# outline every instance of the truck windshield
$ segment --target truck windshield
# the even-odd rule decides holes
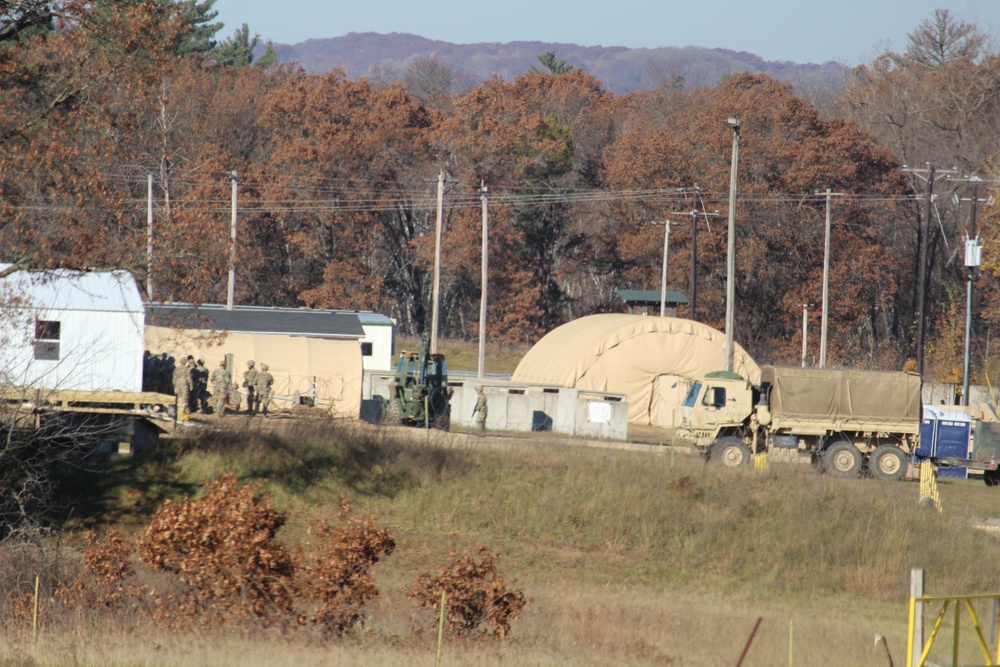
[[[683,407],[694,407],[701,388],[701,383],[696,381],[691,384],[682,404]]]

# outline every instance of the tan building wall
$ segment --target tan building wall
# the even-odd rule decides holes
[[[360,347],[356,339],[336,339],[281,335],[233,333],[212,335],[199,330],[177,330],[163,327],[145,326],[145,348],[153,353],[167,352],[176,359],[190,355],[204,360],[211,372],[227,354],[232,354],[234,362],[234,381],[241,384],[247,360],[253,359],[258,367],[265,362],[275,379],[272,402],[273,409],[287,409],[295,406],[294,395],[310,397],[315,395],[317,407],[329,410],[334,416],[357,418],[360,412],[363,374]]]

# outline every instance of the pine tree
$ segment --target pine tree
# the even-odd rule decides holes
[[[214,51],[214,56],[219,63],[235,67],[241,67],[252,64],[262,68],[268,67],[276,62],[277,56],[271,43],[267,43],[265,53],[255,62],[254,52],[260,42],[260,35],[255,33],[251,38],[248,24],[244,23],[241,27],[237,28],[233,36],[222,41]]]

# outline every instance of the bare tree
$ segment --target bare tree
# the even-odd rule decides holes
[[[456,76],[454,68],[440,61],[434,54],[428,57],[417,58],[409,65],[404,76],[403,80],[410,95],[422,101],[436,103],[446,98],[452,91]]]
[[[956,59],[965,59],[974,63],[982,54],[987,41],[986,35],[974,24],[955,20],[947,9],[936,9],[932,17],[921,22],[913,32],[909,33],[909,42],[906,54],[912,60],[926,67],[938,67]]]

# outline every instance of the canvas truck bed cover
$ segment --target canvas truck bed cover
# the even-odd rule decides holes
[[[811,420],[874,426],[886,423],[911,423],[914,429],[918,429],[922,418],[921,376],[911,373],[789,367],[761,366],[761,381],[771,385],[769,400],[772,414],[779,419]]]

